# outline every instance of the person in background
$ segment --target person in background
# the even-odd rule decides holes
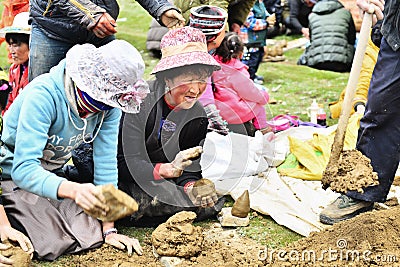
[[[202,175],[199,157],[202,151],[202,144],[206,138],[208,121],[203,106],[197,101],[206,88],[208,79],[214,70],[220,69],[219,65],[207,51],[206,36],[199,30],[188,26],[170,31],[163,37],[161,44],[162,58],[152,71],[156,78],[149,83],[151,93],[145,98],[141,106],[141,112],[137,114],[124,114],[120,126],[118,149],[118,162],[119,188],[134,198],[139,203],[139,211],[120,222],[128,226],[149,225],[154,226],[165,221],[170,216],[180,211],[194,211],[197,215],[197,220],[201,220],[215,216],[222,209],[224,198],[218,199],[213,182],[205,184],[203,192],[196,190],[205,180]]]
[[[217,61],[221,65],[222,69],[213,73],[212,77],[213,83],[215,87],[214,94],[216,105],[223,119],[227,120],[229,129],[234,132],[251,136],[254,136],[256,129],[264,133],[268,132],[267,121],[265,107],[269,100],[269,96],[267,92],[259,89],[250,78],[246,65],[240,61],[243,54],[244,45],[239,36],[235,33],[228,33],[225,37],[221,45],[217,49],[214,57]]]
[[[268,24],[267,17],[269,16],[262,0],[257,0],[251,10],[244,24],[241,29],[241,37],[245,45],[245,52],[241,61],[248,66],[248,70],[250,77],[255,83],[260,84],[264,83],[264,78],[261,76],[255,75],[263,58],[264,54],[264,48],[266,45],[266,41],[268,28]]]
[[[287,19],[290,21],[286,21],[286,25],[289,31],[288,30],[287,34],[301,34],[305,37],[309,39],[309,24],[308,17],[311,12],[314,5],[317,1],[315,0],[288,0],[289,4],[290,15]]]
[[[227,20],[227,13],[221,8],[214,6],[206,6],[192,7],[189,22],[189,26],[201,30],[206,37],[207,49],[211,54],[215,52],[215,49],[219,47],[225,36],[225,32]],[[226,121],[223,120],[216,108],[212,86],[211,77],[210,77],[205,90],[203,94],[200,96],[199,101],[204,106],[209,122],[208,127],[209,131],[214,131],[223,135],[225,135],[229,132]]]
[[[267,36],[267,38],[272,38],[285,33],[286,29],[283,16],[283,9],[284,7],[281,0],[264,0],[263,2],[266,9],[268,13],[275,17],[275,22],[271,23],[268,27]]]
[[[29,12],[23,12],[16,15],[14,20],[12,26],[4,28],[0,30],[0,37],[4,35],[7,42],[13,63],[10,67],[9,72],[9,83],[12,89],[10,94],[6,105],[2,111],[2,116],[6,112],[19,94],[24,88],[28,83],[28,75],[29,53],[29,40],[31,31],[31,27],[28,23],[29,17]]]
[[[326,70],[338,72],[349,72],[353,61],[355,48],[356,32],[355,25],[351,13],[337,0],[321,0],[315,4],[309,17],[309,37],[310,41],[303,54],[299,59],[297,64],[303,65],[322,70]]]
[[[110,184],[116,187],[118,182],[117,156],[118,127],[122,111],[134,113],[139,111],[140,103],[149,91],[147,83],[142,80],[145,65],[138,51],[126,41],[114,40],[98,48],[91,44],[76,45],[70,49],[64,59],[48,73],[44,74],[30,82],[16,99],[4,116],[0,162],[2,169],[3,204],[8,216],[20,225],[31,241],[38,259],[53,260],[61,255],[98,247],[104,242],[120,249],[127,249],[130,255],[134,249],[138,254],[143,253],[138,240],[118,233],[114,226],[114,222],[101,222],[83,212],[106,214],[109,208],[105,203],[105,199],[96,186]],[[82,177],[75,179],[66,176],[62,168],[70,160],[72,151],[82,143],[93,143],[94,178]]]
[[[96,0],[60,1],[30,0],[30,15],[32,19],[32,29],[30,47],[30,58],[29,79],[30,81],[39,75],[48,72],[50,68],[58,64],[61,59],[65,58],[66,53],[70,48],[76,44],[90,43],[98,47],[103,45],[115,39],[115,33],[117,33],[117,25],[116,20],[119,13],[119,6],[117,0],[101,1]],[[183,26],[185,22],[182,16],[174,6],[167,0],[160,0],[156,1],[146,0],[138,0],[137,2],[145,8],[160,24],[170,28],[179,27]]]
[[[228,16],[228,26],[226,30],[236,32],[238,35],[240,32],[240,28],[243,24],[247,17],[250,10],[254,4],[256,0],[243,0],[239,1],[235,0],[223,0],[219,1],[207,0],[193,0],[189,1],[185,0],[174,0],[174,4],[181,10],[184,18],[187,22],[189,20],[190,10],[194,7],[205,5],[211,5],[219,7],[223,9],[227,12]]]

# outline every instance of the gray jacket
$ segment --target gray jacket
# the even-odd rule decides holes
[[[97,22],[101,15],[106,12],[111,15],[116,20],[119,13],[119,6],[116,0],[59,0],[55,1],[51,0],[30,0],[30,15],[34,23],[38,24],[48,37],[73,44],[86,42],[95,36],[90,30]],[[172,9],[177,9],[167,0],[137,0],[137,2],[161,23],[160,18],[165,11]]]

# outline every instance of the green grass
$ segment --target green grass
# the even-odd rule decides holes
[[[306,109],[311,103],[314,98],[318,103],[323,104],[328,115],[328,103],[337,99],[341,91],[346,85],[348,77],[348,73],[343,74],[326,71],[319,71],[306,67],[296,65],[297,60],[302,53],[302,49],[293,49],[284,53],[287,60],[285,62],[273,63],[262,63],[257,74],[264,76],[265,80],[264,86],[270,89],[270,95],[279,102],[274,105],[270,105],[266,107],[270,116],[286,113],[297,115],[303,120],[307,120]],[[126,40],[132,44],[141,52],[146,64],[145,79],[152,78],[149,74],[152,69],[158,61],[158,60],[151,57],[149,53],[145,50],[145,43],[148,29],[150,24],[151,18],[140,5],[129,0],[120,0],[121,13],[119,17],[117,38]],[[275,223],[269,216],[252,213],[250,226],[238,229],[240,233],[251,238],[264,245],[274,248],[280,248],[302,237],[286,228]],[[134,236],[142,240],[151,233],[153,229],[149,228],[124,228],[120,231],[130,236]],[[0,66],[7,66],[6,59],[3,47],[0,47]],[[47,262],[34,262],[39,266],[59,266],[60,261],[55,261],[51,263]],[[216,221],[205,221],[197,224],[206,228],[213,224]],[[299,36],[281,36],[277,38],[291,40]],[[328,119],[328,125],[337,124],[337,120]],[[227,205],[232,205],[233,201],[229,198]],[[67,260],[69,256],[64,256],[60,259]],[[279,87],[278,91],[272,91],[272,89]]]

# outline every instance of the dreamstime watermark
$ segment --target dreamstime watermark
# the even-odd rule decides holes
[[[257,256],[259,261],[275,262],[279,261],[292,262],[339,262],[343,261],[384,262],[398,262],[396,255],[390,255],[386,254],[378,255],[373,255],[372,251],[366,250],[347,249],[347,240],[343,239],[338,239],[336,243],[336,248],[329,247],[320,251],[304,249],[305,250],[287,250],[281,249],[277,250],[268,248],[260,249]]]

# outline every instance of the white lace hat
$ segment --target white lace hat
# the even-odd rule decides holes
[[[66,72],[72,79],[80,90],[88,94],[90,97],[107,105],[118,108],[127,113],[135,113],[139,112],[141,103],[149,92],[149,85],[142,79],[144,72],[145,65],[143,60],[136,48],[126,41],[122,40],[114,40],[109,43],[98,48],[91,44],[74,45],[66,54]]]

